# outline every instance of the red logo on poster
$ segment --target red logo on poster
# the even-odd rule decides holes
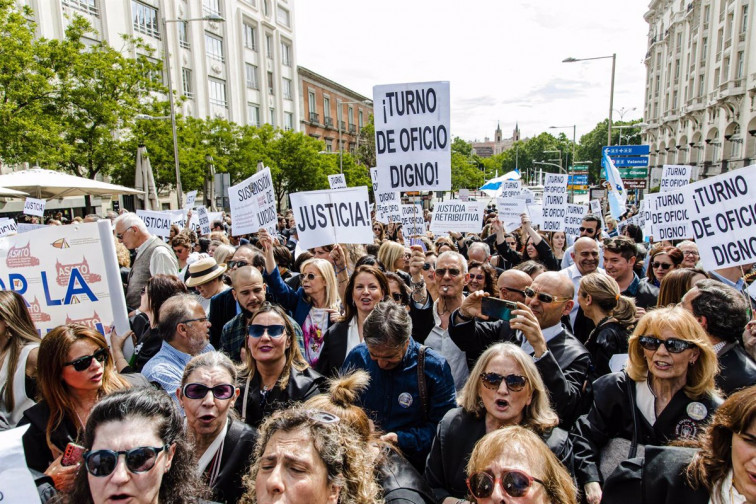
[[[98,330],[97,325],[102,323],[98,315],[95,311],[93,316],[89,318],[79,319],[71,319],[67,314],[66,319],[66,324],[74,324],[83,325],[89,328],[94,330]]]
[[[31,255],[30,246],[30,242],[24,247],[11,247],[8,251],[6,262],[7,267],[12,268],[19,268],[24,267],[37,266],[40,264],[39,259]]]
[[[30,313],[32,319],[35,323],[40,322],[47,322],[51,320],[50,315],[42,311],[41,306],[37,298],[35,297],[33,302],[29,305],[28,309]]]
[[[62,264],[58,261],[56,261],[56,268],[57,276],[56,281],[59,286],[66,286],[68,285],[72,269],[76,268],[87,283],[92,283],[101,281],[101,277],[99,274],[91,273],[87,261],[85,257],[81,263],[69,264]]]

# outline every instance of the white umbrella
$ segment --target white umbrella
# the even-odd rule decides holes
[[[25,197],[30,195],[25,192],[13,189],[2,187],[0,187],[0,197]]]
[[[0,187],[10,188],[26,192],[39,199],[49,199],[73,196],[94,196],[128,194],[139,194],[140,191],[123,186],[80,177],[61,172],[37,168],[0,175]]]

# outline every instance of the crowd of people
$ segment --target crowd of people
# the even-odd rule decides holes
[[[301,249],[292,213],[279,215],[277,230],[232,237],[230,215],[214,223],[208,237],[175,225],[167,239],[151,235],[140,218],[128,211],[112,218],[131,332],[106,336],[84,325],[62,325],[40,337],[22,295],[0,290],[0,430],[27,425],[23,438],[26,461],[43,501],[67,502],[364,504],[383,503],[455,504],[476,503],[756,503],[756,302],[748,293],[753,265],[715,270],[703,268],[695,241],[645,242],[639,226],[586,214],[577,237],[539,231],[524,213],[518,228],[508,233],[493,207],[487,208],[482,232],[404,237],[401,224],[373,222],[373,244],[329,244],[309,250]]]

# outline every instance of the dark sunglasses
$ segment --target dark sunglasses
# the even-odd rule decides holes
[[[75,370],[79,372],[87,370],[90,366],[93,359],[94,359],[103,364],[108,361],[109,353],[109,349],[106,347],[98,350],[91,355],[81,357],[69,362],[64,363],[63,366],[73,366]]]
[[[285,330],[285,325],[271,325],[251,324],[248,329],[248,333],[250,337],[257,338],[261,338],[266,331],[270,338],[279,338],[284,334]]]
[[[303,279],[308,279],[306,280],[312,281],[319,276],[313,273],[308,273],[306,274],[302,274]]]
[[[241,260],[232,260],[227,262],[228,267],[229,269],[233,269],[241,267],[247,266],[251,263]]]
[[[582,227],[583,226],[579,227],[579,231],[582,232],[589,232],[593,233],[595,231],[594,228],[590,227],[592,228]]]
[[[403,297],[401,293],[393,293],[392,292],[391,297],[396,303],[403,304]]]
[[[492,372],[487,373],[481,373],[480,377],[483,384],[486,388],[493,390],[498,390],[502,382],[505,382],[508,390],[515,392],[522,391],[527,382],[527,378],[525,376],[513,374],[503,375]]]
[[[476,280],[481,281],[485,280],[485,275],[481,274],[474,274],[476,275],[471,274],[470,277],[471,280]]]
[[[209,387],[205,385],[197,383],[189,383],[184,386],[182,392],[185,397],[191,399],[204,399],[209,391],[212,391],[213,396],[217,399],[229,399],[234,396],[235,388],[233,384],[220,384],[213,387]]]
[[[130,226],[121,233],[117,233],[116,236],[116,237],[118,240],[122,240],[123,236],[128,232],[128,230],[132,229],[133,226]]]
[[[674,265],[667,263],[653,262],[651,265],[653,269],[661,268],[663,270],[667,270],[669,269]]]
[[[534,482],[544,485],[543,481],[535,478],[523,472],[516,470],[504,470],[498,478],[487,472],[481,472],[473,473],[467,480],[468,488],[473,496],[479,499],[487,498],[491,496],[494,490],[496,481],[498,481],[505,493],[512,497],[521,497],[525,495]]]
[[[517,293],[521,295],[525,296],[525,292],[522,290],[511,288],[505,286],[501,286],[499,290],[501,291],[505,291]]]
[[[568,301],[573,298],[566,298],[555,296],[545,293],[537,292],[532,289],[528,287],[523,290],[523,294],[528,298],[532,298],[537,297],[538,300],[543,303],[562,302]]]
[[[154,467],[158,455],[163,451],[168,449],[170,445],[165,445],[161,447],[139,447],[129,450],[115,451],[105,449],[85,452],[83,456],[85,468],[92,476],[99,477],[105,477],[111,474],[117,466],[118,458],[122,453],[125,457],[126,467],[131,473],[143,473],[149,471]]]
[[[435,274],[440,277],[444,277],[448,271],[449,276],[453,278],[458,276],[461,272],[459,269],[455,268],[438,268],[435,270]]]
[[[656,351],[663,344],[668,352],[673,353],[680,353],[688,349],[696,347],[697,346],[693,343],[675,338],[671,338],[664,340],[651,336],[641,336],[638,340],[641,347],[650,351]]]
[[[431,269],[432,269],[433,265],[430,263],[424,263],[423,266],[423,270],[427,271]]]

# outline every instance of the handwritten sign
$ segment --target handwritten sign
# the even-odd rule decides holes
[[[260,229],[264,228],[274,235],[277,231],[277,218],[275,194],[270,169],[266,167],[240,183],[229,188],[228,192],[232,218],[232,233],[234,237],[256,232]]]
[[[194,207],[198,190],[194,190],[187,193],[185,202],[184,203],[184,208],[186,209],[190,209]]]
[[[199,227],[202,235],[209,235],[211,231],[210,219],[209,214],[206,208],[203,206],[197,208],[197,219]]]
[[[373,191],[375,202],[375,219],[379,222],[388,224],[401,222],[401,200],[400,193],[395,191],[384,192],[379,190],[377,168],[371,168],[371,176],[373,184]]]
[[[25,200],[23,214],[30,215],[42,217],[46,206],[46,200],[27,197]]]
[[[340,189],[347,188],[346,180],[343,174],[337,174],[333,175],[328,175],[328,178],[331,189]]]
[[[404,237],[420,236],[425,234],[425,228],[423,212],[421,205],[411,204],[403,204],[401,207],[401,219]]]

